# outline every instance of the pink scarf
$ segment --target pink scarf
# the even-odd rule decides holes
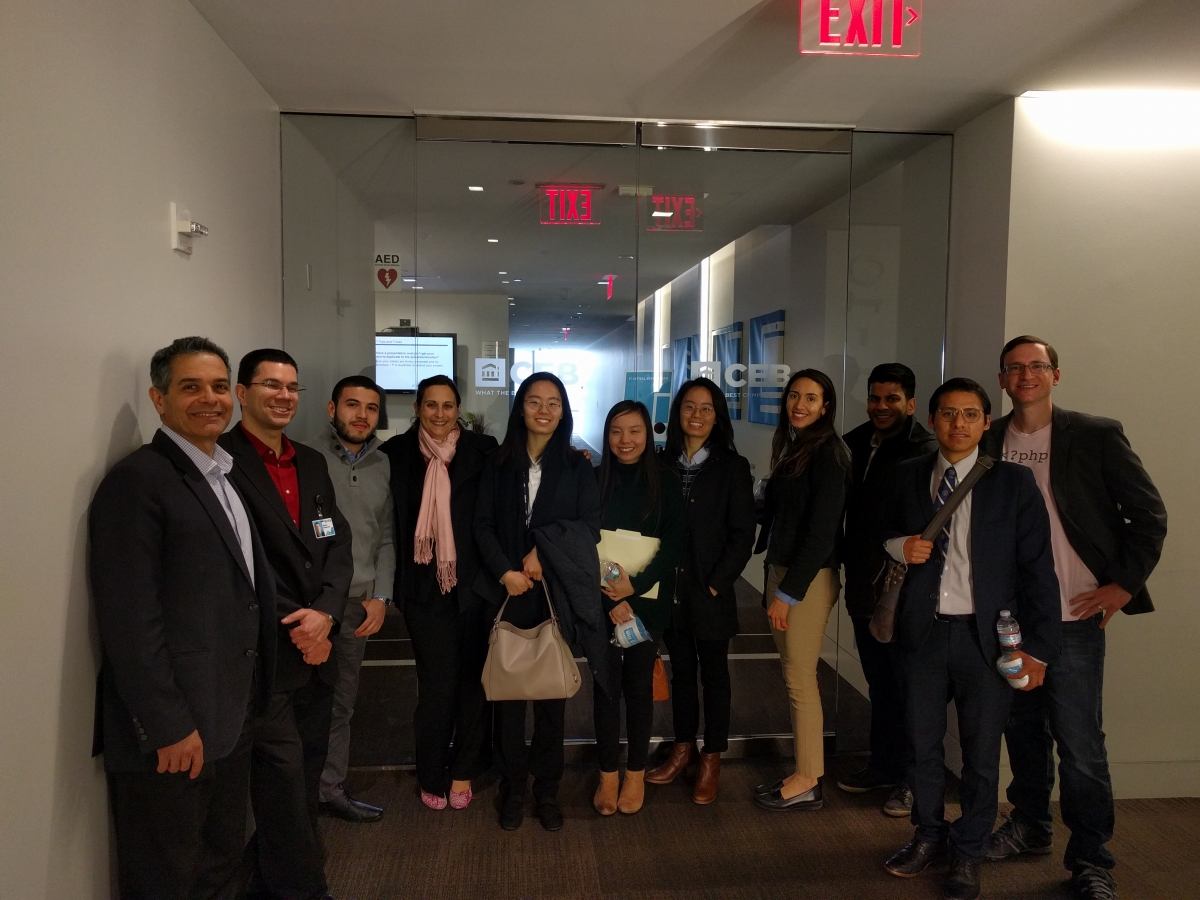
[[[435,547],[437,552],[437,578],[442,594],[448,593],[456,584],[456,549],[451,518],[451,485],[448,468],[455,455],[459,431],[456,427],[443,441],[434,440],[424,428],[418,428],[420,450],[427,462],[421,504],[414,536],[415,562],[426,565],[433,560]]]

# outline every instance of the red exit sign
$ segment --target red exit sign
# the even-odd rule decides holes
[[[540,195],[540,222],[544,225],[597,225],[602,224],[595,211],[594,198],[602,189],[602,185],[558,184],[539,185]]]
[[[799,45],[801,54],[855,55],[878,56],[919,57],[921,49],[922,0],[800,0],[800,24]]]
[[[647,231],[657,232],[668,231],[681,231],[698,232],[703,230],[701,219],[702,211],[694,196],[666,195],[651,195],[653,208],[650,213]]]

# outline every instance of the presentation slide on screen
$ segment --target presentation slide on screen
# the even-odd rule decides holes
[[[415,391],[420,381],[433,375],[442,374],[454,377],[454,335],[425,335],[407,336],[376,335],[376,381],[385,391]]]

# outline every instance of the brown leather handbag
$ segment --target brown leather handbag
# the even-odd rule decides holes
[[[561,635],[557,617],[544,579],[541,583],[550,612],[550,619],[531,629],[522,629],[501,620],[508,600],[502,605],[494,622],[489,641],[489,648],[481,680],[488,701],[566,699],[572,697],[581,687],[581,677],[571,649]]]
[[[653,701],[664,701],[670,699],[670,693],[669,682],[661,656],[656,658],[653,671]]]

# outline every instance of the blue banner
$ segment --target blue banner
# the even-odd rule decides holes
[[[749,353],[749,366],[761,365],[784,364],[785,311],[781,309],[750,320]],[[755,387],[752,378],[747,393],[747,419],[751,422],[774,426],[778,424],[782,393],[782,387]]]
[[[713,351],[714,361],[719,363],[719,373],[728,373],[729,366],[741,363],[744,326],[743,322],[736,322],[713,331]],[[726,379],[723,389],[731,418],[739,421],[742,417],[741,388],[729,385]]]

